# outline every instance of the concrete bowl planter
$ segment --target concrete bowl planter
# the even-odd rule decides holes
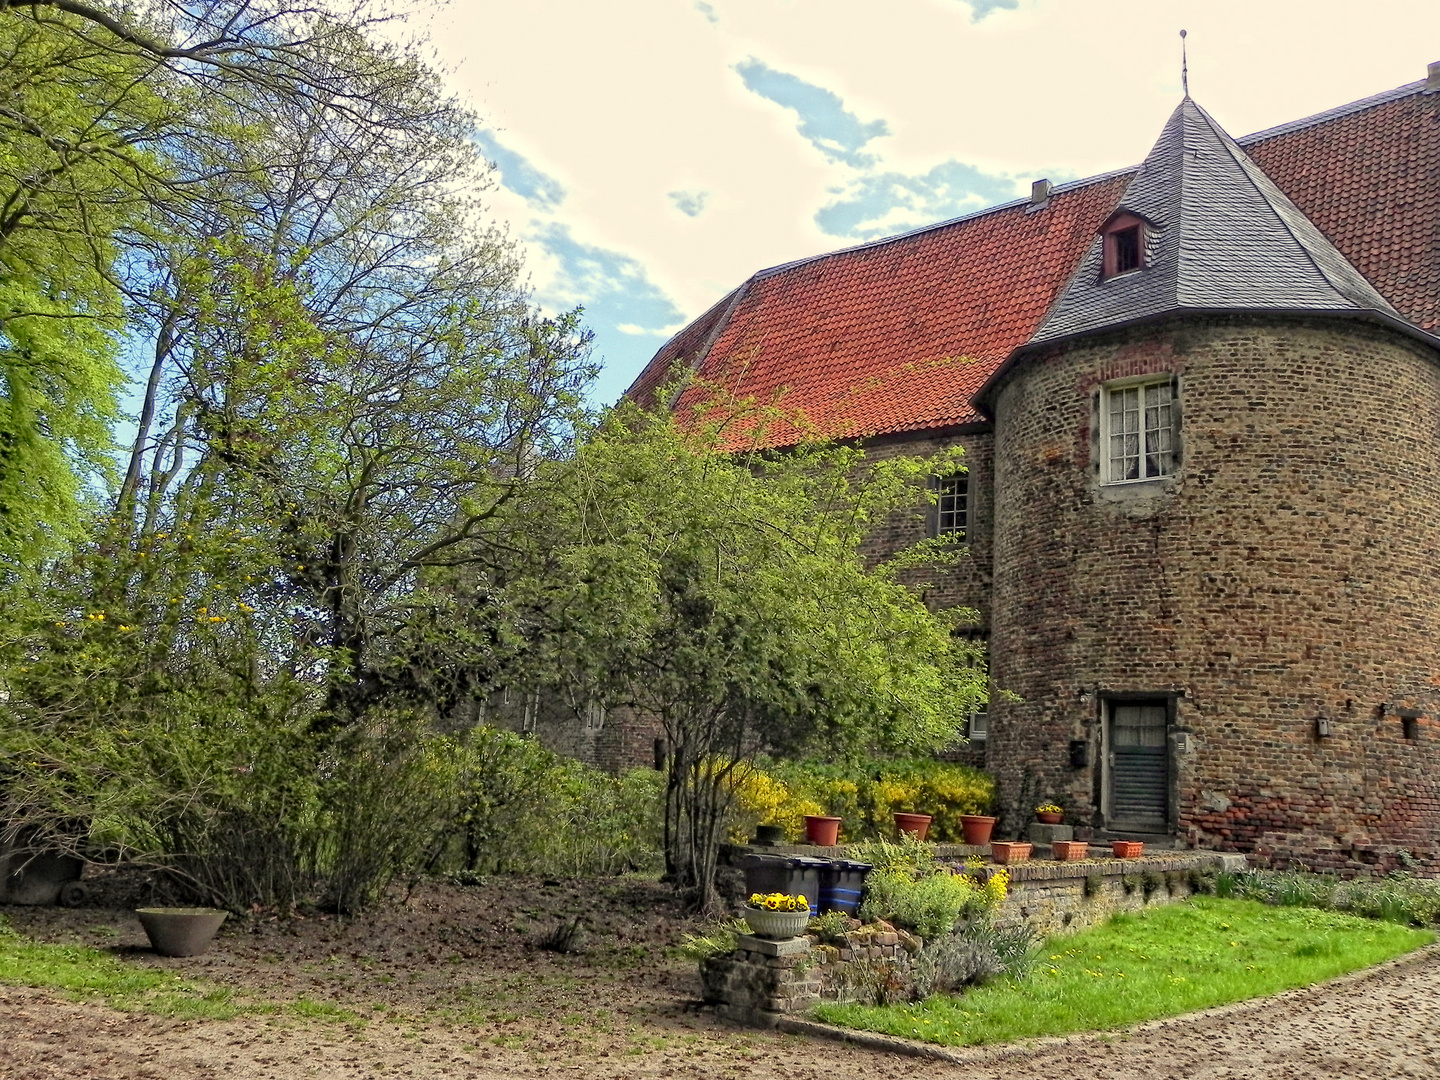
[[[1112,842],[1112,857],[1124,859],[1141,857],[1143,850],[1143,842],[1136,841],[1116,840]]]
[[[1088,858],[1089,843],[1085,841],[1054,841],[1051,845],[1053,860],[1062,862],[1071,861],[1079,861]]]
[[[994,861],[1002,865],[1027,861],[1030,857],[1033,847],[1030,842],[992,842],[990,846]]]
[[[207,950],[228,914],[225,910],[210,908],[141,908],[136,912],[155,952],[165,956],[182,957],[202,954]]]
[[[747,906],[742,913],[753,934],[758,937],[775,940],[782,940],[802,935],[813,914],[808,908],[797,911],[775,911]]]

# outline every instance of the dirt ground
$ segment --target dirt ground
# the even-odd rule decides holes
[[[1249,1080],[1440,1077],[1440,947],[1320,987],[1115,1033],[956,1053],[956,1061],[926,1060],[799,1034],[747,1030],[723,1023],[701,1006],[694,965],[667,952],[689,925],[661,887],[631,880],[565,882],[499,879],[475,887],[428,884],[363,918],[232,919],[207,955],[169,960],[152,954],[130,906],[145,899],[114,885],[83,909],[5,908],[14,929],[44,941],[83,942],[113,951],[131,963],[156,966],[233,988],[248,1001],[293,1003],[286,1011],[218,1021],[167,1020],[64,999],[54,992],[0,986],[0,1077],[195,1080],[216,1078],[585,1076],[590,1077],[725,1077],[801,1080],[861,1076],[871,1080],[960,1076],[999,1080],[1111,1078]],[[538,948],[535,940],[559,921],[582,918],[575,953],[561,954]]]

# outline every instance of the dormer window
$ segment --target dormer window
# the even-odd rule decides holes
[[[1108,278],[1144,269],[1144,221],[1134,215],[1122,211],[1114,215],[1102,230],[1104,246],[1103,255],[1103,278]]]
[[[1126,229],[1118,230],[1111,234],[1114,251],[1114,273],[1119,274],[1140,268],[1139,225]]]

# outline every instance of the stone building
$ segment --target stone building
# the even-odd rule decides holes
[[[1058,799],[1077,825],[1336,869],[1405,864],[1440,870],[1440,595],[1440,138],[1440,63],[1425,80],[1235,141],[1187,96],[1140,167],[1059,186],[1037,181],[1030,198],[896,237],[758,272],[664,346],[630,390],[640,399],[686,372],[741,397],[773,398],[876,455],[964,446],[968,472],[936,479],[938,505],[893,522],[873,538],[877,553],[931,533],[964,539],[969,559],[924,583],[931,602],[975,607],[996,685],[1016,695],[993,703],[971,746],[1000,780],[1005,831],[1019,831],[1036,801]],[[773,429],[779,447],[799,432]]]

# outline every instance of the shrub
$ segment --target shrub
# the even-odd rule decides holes
[[[462,793],[460,813],[448,830],[448,846],[440,861],[443,869],[485,873],[521,872],[567,876],[659,869],[663,775],[651,769],[636,769],[617,777],[555,754],[526,736],[493,728],[480,728],[466,735],[461,779]]]
[[[874,870],[866,877],[866,895],[861,911],[862,918],[880,918],[912,929],[922,937],[932,938],[951,933],[963,916],[974,921],[989,913],[1004,899],[1008,886],[1008,876],[1004,870],[998,871],[983,883],[968,874],[955,874],[944,868],[918,876],[901,867]]]

